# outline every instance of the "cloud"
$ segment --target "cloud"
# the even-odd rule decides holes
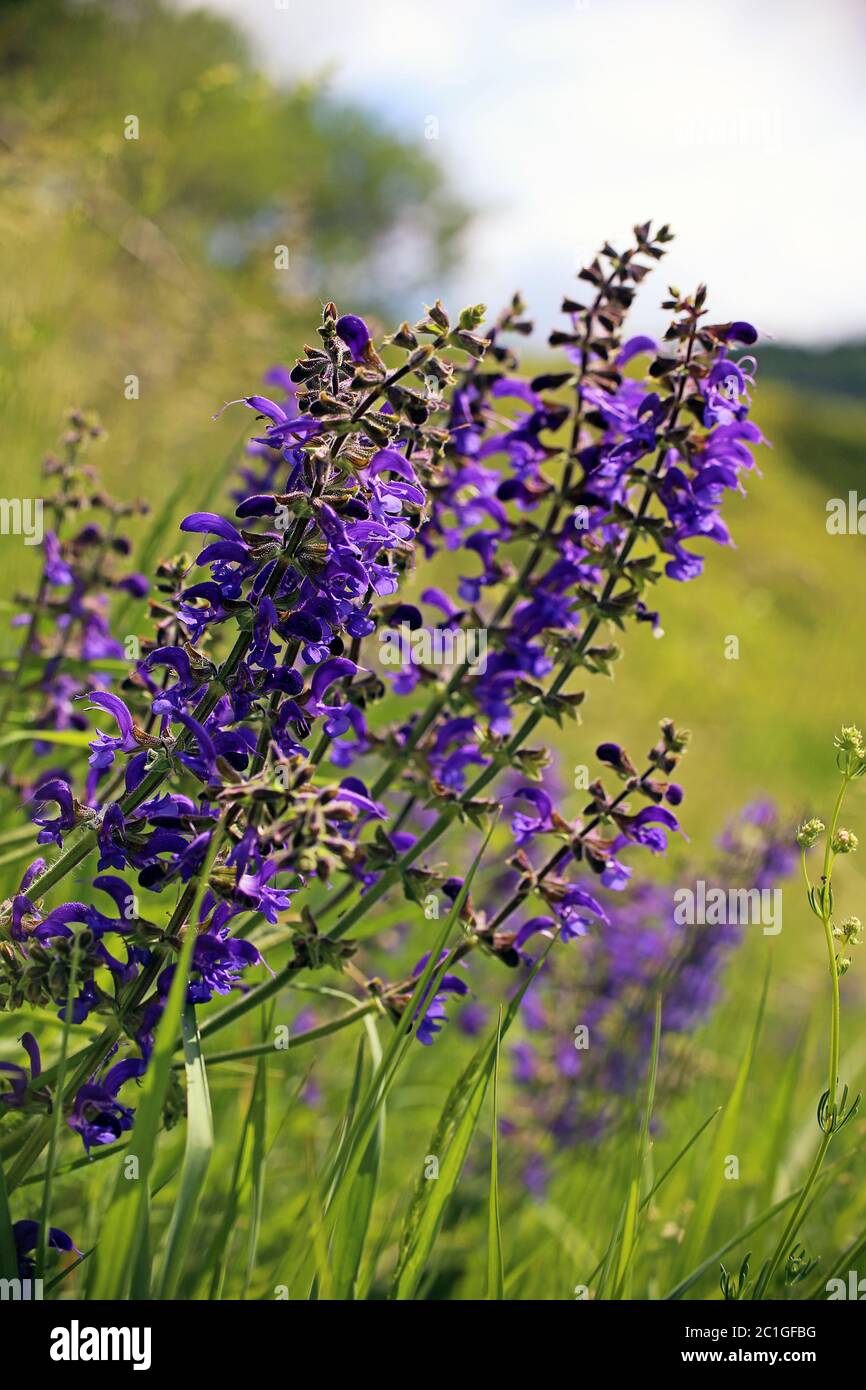
[[[438,120],[438,139],[430,143],[459,189],[480,211],[450,297],[499,305],[518,285],[545,321],[555,314],[562,288],[570,287],[576,261],[607,238],[624,238],[633,222],[650,217],[671,223],[679,235],[662,274],[684,288],[708,279],[714,314],[753,319],[777,338],[823,340],[866,332],[866,260],[860,251],[864,209],[862,166],[866,129],[863,71],[866,25],[858,0],[699,0],[448,0],[292,0],[286,10],[271,0],[228,0],[212,4],[248,28],[264,66],[281,78],[327,71],[331,90],[373,106],[402,136],[424,143],[430,116]],[[658,276],[644,299],[637,327],[657,327]]]

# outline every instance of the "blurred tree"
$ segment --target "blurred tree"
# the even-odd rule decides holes
[[[40,456],[59,431],[62,411],[72,404],[97,409],[109,429],[108,479],[122,493],[138,489],[157,501],[183,472],[195,490],[240,428],[240,421],[210,422],[222,400],[257,388],[262,369],[295,353],[312,299],[342,298],[356,312],[414,308],[413,289],[453,259],[465,220],[420,134],[415,142],[398,138],[368,113],[333,99],[322,79],[284,89],[257,72],[243,37],[232,24],[205,11],[179,13],[161,0],[0,0],[0,349],[0,402],[5,424],[5,461],[26,486],[37,477]],[[31,562],[6,547],[0,567]]]
[[[51,167],[90,201],[104,188],[141,218],[152,220],[182,255],[204,256],[228,271],[273,272],[273,237],[280,233],[301,274],[292,278],[294,292],[331,290],[334,267],[352,285],[368,284],[367,303],[404,292],[413,273],[439,271],[452,257],[465,219],[421,143],[402,142],[362,110],[332,100],[319,82],[286,89],[272,85],[254,69],[244,39],[231,24],[202,10],[178,15],[159,0],[0,0],[0,57],[4,78],[2,113],[4,144],[20,174],[25,160],[33,180],[45,179]],[[381,267],[383,244],[399,236],[416,254],[390,266],[389,285],[377,286],[373,272]]]

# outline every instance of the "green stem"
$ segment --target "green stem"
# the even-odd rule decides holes
[[[829,1057],[828,1100],[827,1112],[832,1114],[836,1104],[840,1053],[840,993],[839,976],[829,908],[825,908],[822,921],[827,946],[832,985],[831,1021]],[[823,875],[824,884],[829,887],[831,881],[832,865],[831,857],[832,847],[844,798],[848,785],[848,776],[844,776],[836,799],[829,829],[826,836]]]
[[[800,1195],[772,1257],[770,1263],[762,1275],[754,1295],[756,1300],[762,1300],[780,1261],[789,1248],[798,1229],[810,1194],[818,1177],[832,1137],[832,1133],[823,1133],[819,1148],[805,1184],[800,1191]]]
[[[519,597],[525,592],[529,580],[543,556],[547,543],[557,524],[571,486],[576,451],[579,444],[583,417],[581,387],[585,373],[587,353],[584,353],[576,387],[577,399],[561,485],[553,499],[540,536],[526,558],[518,574],[504,594],[488,625],[494,629],[502,623]],[[459,691],[472,665],[467,659],[457,667],[441,694],[430,703],[414,725],[405,744],[398,755],[388,763],[372,787],[371,795],[377,799],[390,787],[398,771],[406,765],[408,757],[443,709],[447,707],[455,693]]]
[[[822,918],[828,952],[832,984],[830,1045],[829,1049],[828,1102],[828,1113],[835,1109],[837,1095],[840,1054],[840,1016],[841,1012],[839,976],[831,924],[829,918]]]
[[[368,1001],[330,1021],[290,1037],[287,1051],[290,1054],[298,1048],[335,1033],[368,1015],[380,1009],[379,999],[375,998]],[[271,1041],[205,1056],[204,1061],[208,1068],[216,1064],[271,1054],[277,1055],[279,1051]],[[184,1065],[183,1060],[173,1064],[177,1069]]]
[[[755,1299],[762,1299],[780,1262],[788,1251],[797,1232],[810,1194],[819,1175],[832,1138],[838,1088],[841,1035],[841,1006],[839,976],[829,907],[825,905],[821,917],[827,949],[831,981],[831,1009],[828,1066],[828,1093],[826,1109],[826,1122],[830,1128],[824,1131],[808,1177],[768,1265],[762,1274],[754,1294]],[[826,836],[822,881],[822,888],[829,889],[832,866],[831,849],[849,780],[844,774]],[[808,893],[811,888],[805,863],[805,850],[801,856],[803,873]]]

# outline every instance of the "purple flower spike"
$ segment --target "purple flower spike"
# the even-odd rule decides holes
[[[77,696],[117,725],[92,737],[87,782],[74,776],[74,736],[38,777],[9,762],[7,782],[36,808],[41,840],[58,842],[74,826],[86,826],[81,850],[31,867],[5,913],[10,994],[79,1024],[94,1012],[107,1013],[133,988],[113,1055],[79,1088],[67,1120],[87,1149],[117,1141],[135,1122],[120,1093],[146,1072],[186,933],[192,949],[187,1004],[253,988],[248,972],[264,964],[249,919],[287,926],[296,936],[291,968],[340,967],[378,925],[367,913],[388,893],[437,906],[456,902],[476,831],[503,805],[512,824],[493,883],[484,872],[460,909],[460,928],[501,965],[522,973],[534,936],[556,942],[522,1009],[532,1043],[515,1056],[523,1080],[580,1077],[578,1104],[550,1116],[549,1141],[582,1119],[586,1074],[604,1058],[586,1057],[556,1031],[546,992],[564,943],[582,937],[580,978],[606,948],[617,957],[590,1002],[604,1010],[606,981],[663,974],[675,955],[657,951],[637,909],[621,929],[641,885],[614,904],[636,870],[619,860],[665,851],[683,792],[673,777],[687,739],[668,720],[640,772],[620,745],[602,742],[588,795],[549,764],[549,739],[525,746],[537,722],[574,715],[582,695],[564,690],[578,653],[589,676],[605,673],[616,654],[606,628],[661,624],[643,596],[646,576],[687,581],[701,573],[706,545],[731,546],[722,504],[743,489],[761,433],[748,419],[755,379],[751,324],[704,324],[703,296],[677,300],[663,345],[624,333],[624,310],[669,236],[645,225],[619,254],[607,246],[583,275],[594,287],[588,307],[566,300],[562,369],[524,380],[509,341],[529,328],[517,297],[500,317],[470,305],[453,325],[440,301],[386,340],[396,368],[387,376],[364,321],[325,305],[317,347],[241,402],[257,417],[228,510],[192,512],[180,528],[200,570],[178,555],[160,564],[143,658],[109,690],[120,647],[108,623],[113,599],[130,609],[146,590],[144,576],[115,574],[108,561],[132,553],[107,506],[96,517],[64,518],[44,544],[38,602],[27,604],[21,727],[36,729],[35,757],[49,754],[48,730],[90,731]],[[470,993],[460,968],[432,987],[404,1025],[427,1047],[446,1023],[448,1002]],[[8,1105],[45,1105],[36,1040],[24,1035],[25,1056],[0,1067]],[[352,902],[322,936],[304,902],[310,889]],[[411,1012],[404,962],[396,961],[380,997],[396,1019]],[[415,910],[391,930],[383,916],[381,947],[432,937]],[[571,454],[567,499],[559,494],[552,462],[566,445]],[[73,939],[81,946],[77,989],[69,1003],[68,962]],[[92,871],[74,901],[70,869],[82,874],[85,851]],[[399,655],[381,641],[389,625],[401,633]],[[685,1017],[685,990],[664,1017]],[[105,776],[118,753],[131,755],[121,771]],[[543,916],[520,916],[529,895]],[[44,894],[66,878],[55,907]],[[619,1084],[613,1063],[606,1095]]]
[[[427,1002],[431,986],[428,985],[427,993],[419,1004],[414,1017],[417,1021],[416,1038],[425,1047],[433,1043],[443,1024],[448,1021],[445,1011],[445,1006],[449,995],[466,996],[469,992],[469,986],[457,976],[446,972],[439,981],[435,995]],[[417,979],[422,973],[429,959],[429,952],[419,960],[413,971],[413,978]],[[440,963],[448,953],[443,951],[439,959]]]
[[[133,721],[129,709],[120,697],[106,692],[96,692],[90,697],[92,702],[88,709],[94,706],[105,709],[115,718],[122,740],[132,740]]]
[[[310,693],[310,702],[307,707],[308,715],[325,718],[325,732],[331,737],[337,737],[348,730],[351,720],[344,706],[324,704],[321,698],[333,684],[340,680],[352,677],[361,670],[354,662],[347,658],[333,658],[324,662],[315,672],[311,680]]]
[[[331,685],[342,678],[354,676],[359,670],[358,666],[347,658],[334,658],[323,663],[315,672],[311,682],[311,694],[314,701],[318,703],[325,692]]]
[[[622,750],[620,746],[611,742],[600,744],[596,750],[596,757],[601,761],[615,767],[620,765],[622,754]]]

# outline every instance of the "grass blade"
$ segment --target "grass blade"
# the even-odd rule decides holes
[[[804,1056],[808,1030],[803,1029],[796,1045],[792,1050],[767,1119],[766,1128],[768,1143],[762,1166],[765,1173],[764,1184],[759,1193],[759,1204],[763,1206],[771,1203],[780,1185],[783,1190],[789,1184],[781,1180],[786,1168],[784,1160],[794,1126],[792,1119],[797,1085],[803,1072]]]
[[[82,1169],[90,1170],[93,1165],[122,1153],[126,1151],[127,1143],[123,1141],[99,1148],[90,1154],[86,1154],[55,1169],[55,1178]],[[19,1185],[23,1187],[42,1182],[46,1179],[46,1170],[43,1169],[24,1178]]]
[[[640,1208],[640,1192],[645,1163],[650,1149],[650,1127],[655,1094],[661,1033],[662,1001],[660,995],[656,1000],[652,1047],[647,1082],[647,1090],[642,1122],[625,1209],[613,1299],[627,1298],[633,1260],[638,1242],[638,1220]]]
[[[491,1161],[488,1221],[487,1272],[487,1301],[500,1301],[504,1299],[504,1269],[499,1201],[498,1162],[498,1090],[502,1016],[500,1008],[494,1059],[492,1092],[493,1108],[491,1130]]]
[[[0,1164],[0,1278],[13,1279],[17,1277],[17,1258],[10,1212],[9,1210],[5,1175]]]
[[[362,1260],[377,1190],[384,1148],[386,1107],[383,1103],[378,1112],[377,1120],[346,1201],[342,1204],[340,1218],[335,1226],[332,1244],[334,1264],[334,1296],[339,1299],[359,1299]],[[353,1114],[361,1094],[364,1072],[364,1043],[360,1043],[349,1114]],[[371,1069],[374,1073],[382,1065],[382,1050],[375,1027],[371,1020],[367,1033],[367,1045],[371,1053]]]
[[[408,1216],[391,1294],[392,1300],[405,1300],[414,1298],[438,1234],[447,1204],[459,1181],[467,1153],[477,1125],[491,1075],[496,1043],[496,1037],[483,1043],[449,1096],[429,1152],[440,1161],[436,1180],[422,1179]],[[442,1153],[442,1140],[450,1134],[450,1140]]]
[[[0,747],[6,747],[17,743],[41,741],[53,744],[85,749],[94,738],[94,733],[90,731],[30,728],[13,730],[0,736]]]
[[[666,1301],[681,1298],[711,1269],[717,1269],[720,1259],[729,1251],[748,1239],[752,1234],[799,1198],[802,1188],[794,1190],[737,1232],[732,1238],[705,1260],[672,1290],[665,1297]],[[855,1157],[859,1151],[855,1149],[824,1169],[816,1184],[807,1210],[811,1210],[829,1186],[833,1175]]]
[[[328,1191],[326,1210],[334,1206],[346,1187],[350,1187],[366,1152],[377,1121],[377,1115],[395,1081],[399,1070],[415,1037],[423,1002],[434,998],[439,982],[451,963],[451,951],[440,961],[468,896],[474,876],[495,827],[494,821],[473,860],[460,891],[454,901],[437,940],[419,977],[399,1025],[395,1028],[357,1114],[329,1172],[326,1184]]]
[[[437,1237],[448,1201],[459,1181],[493,1072],[500,1043],[513,1022],[526,991],[541,968],[551,945],[551,941],[512,999],[505,1016],[490,1039],[482,1043],[448,1096],[428,1151],[439,1159],[439,1176],[434,1182],[421,1175],[405,1222],[390,1297],[396,1300],[410,1299],[415,1296]]]
[[[186,1075],[187,1113],[185,1150],[178,1195],[172,1216],[157,1295],[160,1300],[174,1299],[184,1267],[187,1243],[210,1162],[214,1142],[212,1113],[205,1064],[202,1056],[194,1006],[187,1002],[183,1007],[182,1030]]]
[[[698,1257],[705,1244],[716,1210],[724,1182],[724,1164],[726,1155],[733,1151],[742,1104],[762,1025],[769,985],[770,967],[768,962],[754,1025],[749,1042],[740,1063],[728,1103],[725,1108],[683,1247],[682,1266],[686,1268]]]
[[[242,1297],[247,1298],[256,1260],[264,1199],[265,1176],[267,1163],[267,1072],[264,1054],[260,1055],[257,1064],[251,1103],[252,1122],[251,1190],[247,1257]],[[262,1018],[262,1031],[263,1039],[271,1036],[274,1011],[271,1007]]]

